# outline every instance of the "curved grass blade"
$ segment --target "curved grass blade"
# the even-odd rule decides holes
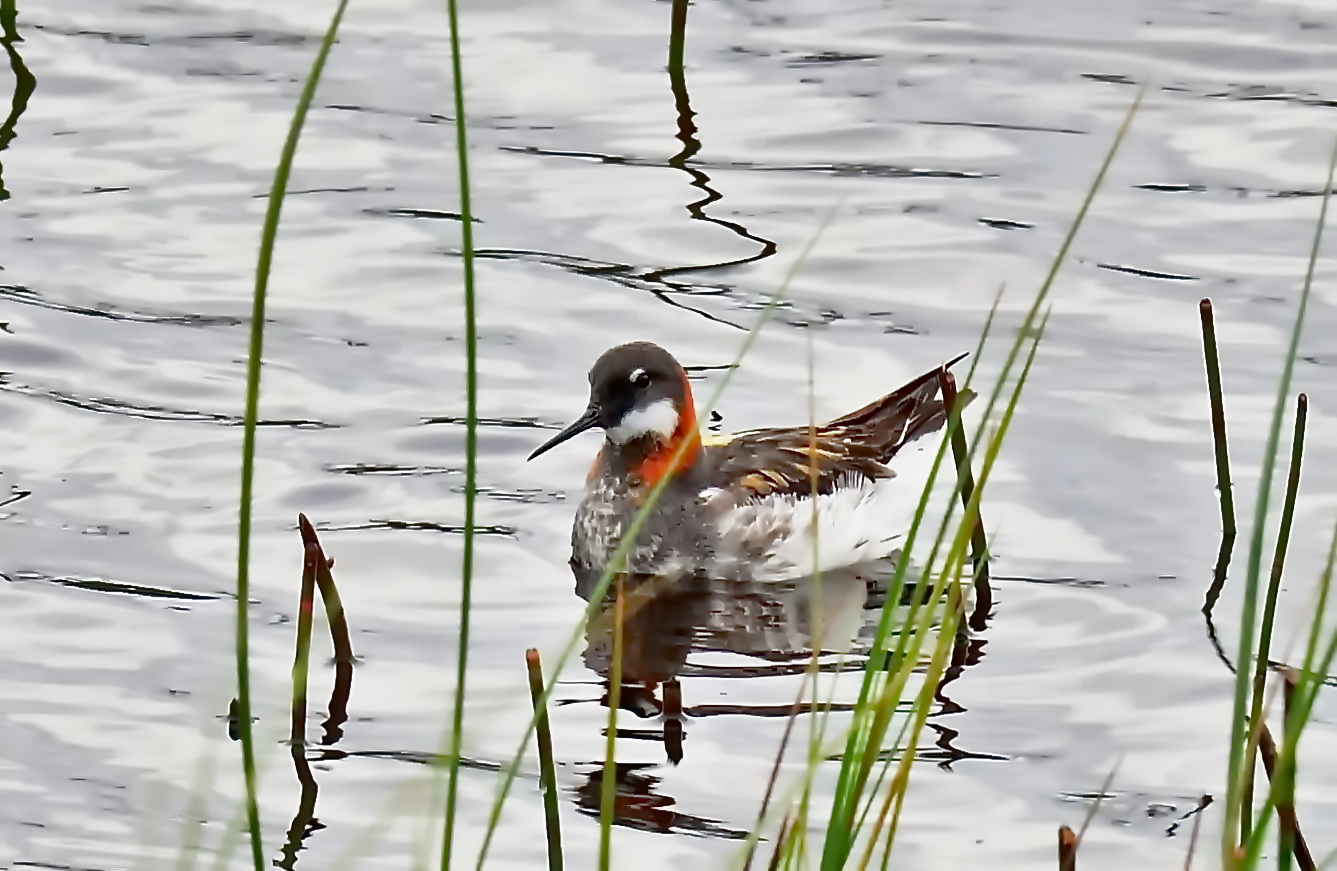
[[[1228,765],[1227,796],[1222,837],[1222,865],[1228,871],[1237,868],[1239,861],[1235,848],[1243,812],[1242,807],[1247,719],[1246,710],[1252,685],[1250,664],[1253,660],[1263,537],[1283,415],[1292,379],[1295,359],[1307,311],[1317,259],[1321,246],[1337,163],[1337,138],[1330,155],[1326,181],[1297,311],[1279,382],[1261,468],[1248,555],[1246,582],[1240,622],[1240,637]]]
[[[261,871],[265,867],[258,809],[250,697],[248,619],[250,538],[251,533],[256,429],[260,388],[267,293],[282,206],[303,126],[349,1],[339,0],[297,102],[271,186],[258,253],[249,340],[241,470],[238,540],[235,644],[239,710],[239,728],[246,796],[246,812],[254,870]]]
[[[1302,463],[1307,412],[1307,397],[1302,392],[1298,398],[1293,437],[1291,461],[1280,524],[1262,618],[1260,641],[1253,680],[1253,696],[1249,722],[1254,729],[1264,729],[1264,700],[1271,644],[1283,570],[1293,521]],[[1246,766],[1246,776],[1241,807],[1241,840],[1249,839],[1250,811],[1253,800],[1255,766],[1250,761]]]
[[[822,871],[835,871],[843,865],[853,845],[849,835],[860,795],[868,775],[868,765],[855,763],[867,746],[860,740],[868,735],[860,717],[872,716],[869,702],[874,676],[873,669],[865,673],[856,707],[856,722],[850,730],[837,783],[821,864]],[[983,420],[988,421],[1028,334],[1032,329],[1079,229],[1140,107],[1145,90],[1145,84],[1139,88],[1098,170],[1017,334],[986,405]],[[928,497],[946,448],[945,440],[930,471],[928,484],[904,541],[904,553],[911,553],[917,538]],[[870,658],[875,660],[887,653],[886,641],[890,625],[891,611],[884,608],[870,652]],[[908,560],[901,560],[891,586],[893,591],[902,590]],[[939,532],[939,542],[951,515],[952,508],[950,503]],[[971,453],[973,457],[983,431],[982,426],[972,443]],[[973,501],[976,505],[986,476],[982,474]],[[930,553],[928,565],[933,563],[938,548],[936,542]],[[897,645],[897,654],[901,652],[905,639],[903,634]]]
[[[459,191],[460,200],[466,369],[466,415],[464,509],[464,534],[462,546],[460,620],[457,645],[457,668],[448,764],[448,779],[441,861],[443,871],[450,867],[457,803],[467,671],[475,532],[477,453],[477,328],[472,207],[468,155],[468,141],[457,0],[446,0],[449,25]]]

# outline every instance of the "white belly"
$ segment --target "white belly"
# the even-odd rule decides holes
[[[913,515],[921,489],[913,482],[897,478],[875,481],[858,481],[817,498],[774,495],[740,505],[719,505],[720,511],[716,518],[720,535],[716,555],[719,571],[726,576],[737,573],[761,581],[788,580],[881,559],[892,553]],[[702,495],[711,503],[724,494],[708,492]]]

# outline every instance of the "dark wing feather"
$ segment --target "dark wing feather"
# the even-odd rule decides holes
[[[805,426],[754,430],[737,434],[728,443],[711,448],[709,453],[713,461],[710,473],[712,486],[743,490],[758,498],[775,494],[807,495],[811,493],[815,473],[817,493],[830,493],[849,478],[872,480],[891,478],[895,473],[885,465],[905,444],[939,429],[946,423],[945,407],[939,395],[942,373],[965,355],[961,355],[864,407],[815,428]],[[961,391],[962,407],[975,395],[969,391]]]

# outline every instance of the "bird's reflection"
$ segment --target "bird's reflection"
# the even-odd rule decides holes
[[[616,612],[623,614],[623,650],[619,707],[642,718],[664,717],[664,734],[627,730],[624,737],[663,739],[670,762],[682,760],[683,715],[698,718],[715,715],[789,716],[792,705],[700,705],[683,708],[680,675],[747,677],[803,672],[814,653],[832,655],[863,651],[861,637],[869,633],[895,567],[890,561],[779,583],[722,580],[691,576],[671,579],[634,574],[609,587],[599,609],[587,626],[584,665],[604,678],[608,690]],[[751,657],[757,662],[725,667],[689,663],[692,652],[728,652]],[[838,661],[821,661],[821,670],[830,671],[850,666]],[[576,594],[588,601],[592,589],[578,583]],[[621,608],[614,608],[619,586],[624,598]],[[608,692],[599,701],[607,706]]]
[[[668,761],[675,765],[683,760],[685,720],[729,714],[784,718],[796,712],[793,704],[701,704],[684,706],[680,676],[753,677],[803,673],[815,653],[830,655],[864,652],[895,567],[890,561],[882,565],[825,573],[820,579],[802,578],[781,584],[633,575],[609,586],[597,612],[587,626],[583,662],[605,680],[600,705],[608,706],[615,620],[621,613],[623,648],[619,707],[643,719],[661,718],[662,728],[618,728],[617,738],[662,742]],[[652,763],[615,763],[617,782],[614,815],[617,825],[662,832],[681,830],[708,837],[740,838],[747,832],[671,809],[676,800],[655,790],[660,779],[644,772]],[[604,769],[595,767],[575,790],[578,807],[597,815]],[[693,653],[729,652],[750,657],[749,663],[729,666],[707,666],[689,661]],[[863,665],[824,660],[819,667],[826,672]],[[578,583],[576,593],[587,602],[593,590]],[[847,705],[825,703],[823,710],[849,710]],[[811,704],[800,704],[797,713],[809,712]]]

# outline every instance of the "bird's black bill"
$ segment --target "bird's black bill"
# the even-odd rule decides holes
[[[598,408],[592,405],[574,422],[531,453],[527,459],[531,460],[575,436],[599,425],[599,413]]]

